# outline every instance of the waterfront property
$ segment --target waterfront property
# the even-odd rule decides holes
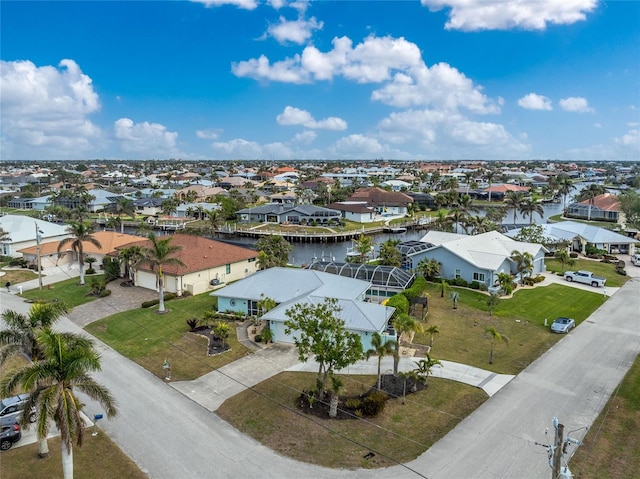
[[[336,224],[341,220],[341,215],[339,211],[307,204],[294,206],[278,203],[272,203],[239,210],[237,214],[239,221],[244,222],[260,223],[265,222],[284,224],[320,224],[325,225],[332,224]]]
[[[621,206],[617,196],[610,193],[605,193],[592,198],[579,202],[571,203],[567,208],[566,216],[572,218],[584,219],[598,221],[608,221],[616,223],[620,220],[621,210]]]
[[[35,247],[39,241],[41,243],[51,241],[58,243],[63,239],[69,237],[66,226],[45,221],[22,215],[5,215],[0,217],[0,226],[4,232],[8,233],[8,239],[3,239],[0,245],[0,252],[3,256],[22,257],[22,253],[20,251],[31,246]]]
[[[518,272],[516,262],[511,258],[514,251],[531,254],[532,260],[531,276],[545,271],[544,256],[547,251],[542,245],[516,241],[496,231],[492,231],[474,236],[436,231],[430,231],[420,240],[428,247],[419,249],[416,245],[408,245],[403,258],[404,267],[412,270],[417,268],[421,260],[430,259],[438,261],[441,265],[441,278],[452,279],[460,278],[470,283],[476,282],[487,287],[495,286],[499,273],[507,273],[515,276]]]
[[[313,305],[323,303],[326,298],[336,298],[340,309],[339,317],[345,322],[346,329],[359,334],[365,351],[371,347],[371,337],[374,332],[378,332],[387,340],[396,340],[395,332],[389,328],[389,321],[394,311],[393,308],[365,301],[367,293],[372,287],[371,282],[308,269],[270,268],[250,276],[211,293],[218,298],[218,310],[222,312],[231,312],[248,316],[257,316],[266,321],[273,334],[273,341],[278,342],[293,343],[294,333],[286,335],[284,323],[287,319],[286,310],[297,304],[304,303]],[[271,298],[278,305],[264,314],[259,310],[258,303],[263,298]]]

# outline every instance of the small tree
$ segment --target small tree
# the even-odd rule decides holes
[[[294,343],[298,350],[298,357],[301,362],[305,362],[312,358],[319,364],[317,382],[322,391],[326,391],[326,385],[329,374],[355,363],[363,357],[363,349],[359,335],[346,330],[345,323],[339,316],[341,309],[338,305],[337,300],[332,298],[325,298],[324,302],[319,304],[299,303],[286,310],[285,313],[288,318],[284,323],[286,334],[297,333],[294,337]]]
[[[260,335],[265,344],[268,344],[269,342],[273,342],[273,331],[271,330],[269,321],[267,321],[265,325],[262,329],[260,333]]]
[[[387,355],[394,354],[396,341],[391,340],[389,341],[384,341],[383,337],[377,332],[373,332],[371,342],[372,348],[365,352],[365,357],[367,360],[372,356],[377,356],[377,389],[380,390],[381,386],[381,362],[383,357]]]
[[[490,317],[492,315],[495,308],[499,303],[499,296],[496,294],[490,294],[490,295],[487,300],[487,305]]]
[[[433,325],[431,326],[425,330],[425,333],[430,335],[430,338],[429,345],[431,349],[433,347],[434,339],[434,335],[439,334],[440,332],[439,328],[437,325]]]
[[[453,309],[457,309],[457,304],[459,300],[459,292],[455,291],[451,291],[449,294],[449,297],[452,302],[452,305]]]
[[[504,342],[508,347],[509,340],[507,336],[500,333],[492,326],[488,326],[485,331],[489,337],[491,344],[489,363],[490,364],[494,363],[493,362],[494,342]]]
[[[565,249],[561,249],[557,251],[556,250],[555,257],[557,259],[561,266],[562,274],[565,270],[565,266],[570,265],[575,262],[570,258],[570,257],[569,253]]]
[[[339,396],[344,389],[344,384],[340,377],[334,374],[331,374],[331,393],[330,404],[329,417],[333,418],[337,417],[337,411],[339,403]]]
[[[213,331],[216,336],[221,339],[223,350],[226,345],[226,340],[229,336],[230,332],[230,327],[226,322],[222,321],[217,321],[213,327]]]
[[[428,377],[431,373],[433,367],[437,366],[442,367],[442,365],[440,361],[431,357],[428,353],[425,358],[415,362],[416,366],[417,366],[414,370],[420,381],[426,385],[427,383]]]
[[[509,273],[502,272],[497,275],[497,280],[505,296],[507,296],[511,294],[513,290],[513,279]]]

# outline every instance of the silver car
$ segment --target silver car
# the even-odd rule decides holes
[[[568,333],[571,329],[575,327],[575,320],[571,318],[563,317],[559,317],[552,323],[551,327],[551,331],[555,333]]]
[[[0,402],[0,418],[11,417],[18,417],[21,415],[29,396],[28,394],[20,394],[15,396],[3,399]],[[35,409],[32,409],[28,416],[29,422],[33,423],[37,420],[37,415]]]

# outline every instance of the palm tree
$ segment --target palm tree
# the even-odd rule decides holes
[[[563,199],[563,211],[566,211],[566,199],[567,195],[571,192],[571,190],[575,188],[571,180],[568,176],[564,175],[559,175],[557,182],[558,193],[562,195]]]
[[[511,208],[513,208],[513,215],[514,225],[516,224],[516,220],[517,214],[520,209],[523,202],[525,198],[523,193],[518,191],[519,192],[513,191],[508,191],[505,196],[504,203],[508,205]]]
[[[561,249],[557,251],[556,250],[555,257],[561,265],[562,273],[564,273],[566,264],[567,265],[571,265],[573,261],[566,249]]]
[[[430,338],[429,345],[431,349],[433,346],[434,339],[434,335],[439,334],[440,334],[440,331],[438,326],[437,325],[433,325],[431,326],[425,330],[425,333],[430,335]]]
[[[95,225],[92,223],[85,221],[81,221],[79,222],[70,222],[67,228],[67,232],[73,236],[63,239],[58,245],[57,250],[59,254],[64,246],[70,243],[73,251],[77,253],[80,276],[80,284],[85,285],[84,274],[84,250],[83,243],[87,242],[92,244],[101,249],[101,243],[93,236]]]
[[[43,353],[43,360],[25,366],[10,374],[0,385],[1,392],[6,395],[14,394],[16,390],[28,391],[30,395],[24,409],[26,415],[35,406],[37,413],[37,437],[45,441],[50,427],[50,419],[54,421],[61,434],[62,460],[63,478],[73,479],[73,443],[82,446],[85,425],[80,413],[83,405],[74,391],[80,391],[101,404],[109,418],[117,414],[115,401],[106,388],[95,381],[89,374],[101,370],[100,356],[89,339],[75,334],[54,332],[50,328],[46,328],[38,335],[37,342]]]
[[[506,296],[510,295],[513,290],[513,280],[510,274],[505,272],[500,272],[497,276],[497,281]]]
[[[4,231],[2,227],[0,227],[0,242],[11,241],[10,234],[9,236],[9,232]]]
[[[520,213],[524,216],[529,216],[530,224],[531,226],[532,222],[533,214],[535,213],[539,214],[542,219],[544,211],[541,205],[530,198],[524,200],[519,209]]]
[[[159,240],[153,233],[149,233],[148,238],[151,242],[150,246],[142,248],[142,257],[138,264],[148,266],[155,274],[159,292],[159,305],[158,312],[161,313],[165,312],[164,297],[164,281],[163,266],[168,265],[186,266],[181,260],[175,257],[171,256],[182,249],[182,246],[171,245],[172,237],[168,236]]]
[[[122,197],[117,201],[115,206],[117,215],[120,220],[121,233],[124,233],[124,222],[121,217],[125,214],[135,220],[135,214],[136,208],[134,203],[132,199],[126,197]]]
[[[216,230],[220,227],[223,219],[219,209],[213,209],[206,212],[207,216],[207,221],[209,229],[211,233],[211,237],[214,238]]]
[[[2,314],[2,319],[8,328],[0,331],[0,366],[8,358],[23,353],[29,356],[32,361],[37,361],[42,358],[36,339],[41,330],[52,326],[68,309],[61,303],[33,303],[27,315],[11,310],[5,310]]]
[[[337,411],[339,402],[339,396],[344,389],[344,385],[342,379],[338,376],[332,373],[330,377],[332,386],[331,389],[330,405],[329,416],[334,419],[337,415]]]
[[[500,300],[498,295],[491,293],[487,300],[487,308],[488,306],[489,315],[492,316],[495,308],[499,303],[499,299]]]
[[[420,381],[421,381],[426,385],[429,376],[433,367],[438,366],[442,367],[441,363],[438,359],[431,358],[428,353],[425,358],[415,362],[417,367],[414,369]]]
[[[372,237],[361,234],[358,240],[357,239],[354,243],[355,252],[356,250],[359,254],[360,262],[365,264],[368,255],[370,255],[373,248],[373,242]]]
[[[511,252],[511,259],[516,262],[516,267],[519,274],[520,272],[522,279],[526,276],[530,276],[532,272],[533,268],[533,256],[528,252],[520,252],[516,250]]]
[[[452,231],[453,221],[451,217],[446,214],[444,210],[439,210],[436,215],[432,223],[432,228],[437,231],[450,232]]]
[[[489,337],[491,342],[491,346],[489,364],[493,364],[493,360],[494,342],[504,342],[507,346],[509,342],[508,337],[498,332],[493,326],[488,326],[485,331]]]
[[[587,220],[590,221],[591,219],[591,210],[594,203],[596,197],[606,192],[606,189],[602,185],[592,184],[587,188],[583,189],[581,192],[581,197],[584,198],[586,197],[589,201],[588,216]]]
[[[414,332],[420,332],[423,328],[421,324],[414,318],[408,314],[404,313],[399,313],[393,321],[393,325],[397,335],[397,339],[395,342],[394,365],[394,375],[398,375],[398,370],[400,355],[400,337],[405,333],[408,335]]]
[[[371,346],[373,347],[365,352],[365,357],[367,361],[373,355],[378,357],[377,374],[378,378],[377,383],[377,389],[380,390],[381,386],[381,362],[383,357],[390,354],[393,354],[395,350],[395,345],[396,341],[390,340],[386,342],[378,332],[372,333]]]
[[[468,221],[468,225],[471,226],[471,234],[475,235],[492,231],[496,229],[496,224],[490,220],[487,216],[481,216],[471,216]]]

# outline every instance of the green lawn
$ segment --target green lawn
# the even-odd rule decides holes
[[[517,374],[558,341],[563,336],[552,334],[544,324],[545,317],[549,324],[558,316],[571,316],[579,324],[604,302],[601,293],[581,290],[556,284],[530,289],[517,289],[512,299],[501,299],[491,317],[488,312],[487,302],[488,296],[479,292],[466,289],[456,288],[460,295],[457,309],[453,309],[447,293],[441,298],[439,285],[429,284],[429,311],[425,328],[436,324],[441,332],[434,337],[434,346],[431,353],[436,358],[458,362],[506,374]],[[484,330],[491,325],[498,331],[509,338],[509,344],[495,344],[493,364],[489,365],[490,341]],[[424,334],[417,334],[413,343],[429,344],[429,337]]]
[[[587,224],[592,226],[601,227],[609,230],[613,230],[617,226],[617,222],[613,222],[597,221],[593,220],[589,221],[581,219],[564,217],[562,213],[550,217],[547,219],[553,222],[572,221]]]
[[[584,270],[593,272],[596,275],[606,278],[606,286],[617,287],[623,286],[630,278],[629,276],[623,276],[617,273],[616,272],[614,263],[606,263],[596,260],[577,258],[576,257],[574,266],[565,266],[563,270],[567,271]],[[548,258],[545,261],[547,271],[562,272],[562,265],[556,259]],[[625,267],[634,267],[629,265]]]
[[[4,284],[8,281],[15,287],[20,283],[32,280],[38,278],[36,271],[25,269],[10,269],[8,270],[3,270],[4,275],[0,276],[0,281],[4,287]]]
[[[78,276],[49,286],[44,286],[42,290],[36,289],[23,292],[22,297],[32,301],[41,301],[50,302],[56,300],[62,302],[71,308],[87,303],[96,299],[96,297],[87,295],[91,290],[91,283],[93,279],[104,279],[105,275],[85,275],[85,285],[80,285]]]
[[[404,406],[400,398],[387,401],[384,411],[377,418],[333,420],[297,412],[296,402],[301,390],[314,388],[316,375],[312,373],[283,372],[225,401],[216,413],[239,430],[279,453],[300,461],[336,468],[372,468],[387,467],[415,459],[485,401],[488,396],[481,390],[461,383],[433,378],[429,378],[429,386],[424,390],[407,396]],[[357,395],[368,390],[376,381],[375,376],[362,376],[346,375],[342,377],[348,396]],[[369,460],[364,457],[370,452],[376,453]],[[273,407],[277,403],[284,407]]]
[[[585,438],[583,446],[579,447],[571,460],[570,466],[573,473],[585,478],[596,477],[600,479],[630,479],[637,478],[640,470],[640,356],[637,356],[633,365],[623,380],[619,390],[613,396],[593,425]]]
[[[166,308],[171,311],[163,315],[156,313],[157,307],[131,310],[104,318],[87,326],[86,330],[122,354],[157,376],[163,378],[165,373],[162,368],[165,358],[170,360],[173,380],[192,380],[246,355],[250,352],[237,341],[234,322],[230,324],[231,330],[228,340],[231,350],[216,356],[207,356],[208,344],[206,338],[189,332],[186,320],[193,317],[202,318],[204,311],[212,309],[213,299],[207,293],[196,296],[166,302]]]

